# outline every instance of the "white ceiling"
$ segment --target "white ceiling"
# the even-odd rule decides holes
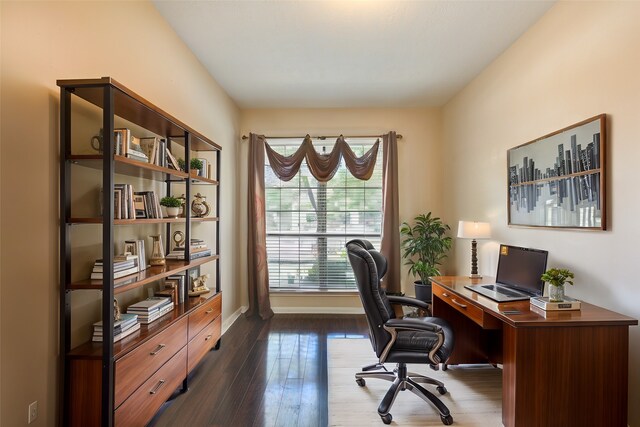
[[[544,14],[554,3],[549,1],[241,1],[172,1],[154,0],[155,6],[228,94],[243,108],[321,107],[378,107],[441,106],[465,86]]]

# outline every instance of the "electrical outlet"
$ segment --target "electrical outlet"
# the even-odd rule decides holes
[[[28,412],[28,422],[29,424],[36,420],[38,416],[38,403],[39,402],[35,401],[29,405]]]

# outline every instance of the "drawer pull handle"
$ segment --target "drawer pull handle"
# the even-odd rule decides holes
[[[158,384],[156,385],[154,389],[149,392],[151,395],[156,394],[163,385],[164,385],[165,381],[166,380],[160,380]]]
[[[211,333],[210,335],[208,335],[205,339],[205,341],[207,341],[211,339],[212,337]]]
[[[447,293],[442,293],[442,296],[446,298],[450,297],[449,296]]]
[[[466,309],[467,307],[467,305],[460,303],[454,298],[452,298],[451,301],[455,304],[462,308]]]
[[[166,344],[159,344],[157,348],[149,354],[153,356],[157,355],[161,350],[163,350],[166,346]]]
[[[214,311],[213,308],[208,309],[205,313],[208,314],[212,313]]]

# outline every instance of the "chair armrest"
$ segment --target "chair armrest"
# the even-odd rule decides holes
[[[400,304],[406,306],[411,306],[416,308],[420,308],[426,310],[430,310],[429,304],[417,299],[408,297],[394,296],[387,295],[387,298],[391,304],[395,303]]]
[[[438,334],[444,333],[442,329],[439,325],[433,323],[423,322],[425,321],[409,318],[405,318],[401,319],[396,318],[390,319],[384,324],[385,328],[389,328],[407,330],[430,332]]]

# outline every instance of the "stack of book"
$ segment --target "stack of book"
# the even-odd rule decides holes
[[[149,324],[173,310],[174,307],[170,298],[166,297],[151,297],[127,307],[127,314],[137,314],[140,324]]]
[[[138,316],[135,314],[121,314],[121,319],[117,321],[114,321],[113,334],[113,342],[117,342],[136,331],[140,329],[140,325],[138,322]],[[92,341],[97,342],[103,342],[103,334],[102,321],[100,321],[93,324],[93,334]]]
[[[140,144],[141,140],[138,138],[132,135],[130,129],[122,128],[114,129],[116,136],[116,153],[132,159],[146,163],[150,160],[147,155],[143,150]]]
[[[191,240],[190,253],[190,259],[193,260],[199,258],[210,256],[212,253],[211,249],[209,248],[204,240],[192,238]],[[176,247],[165,257],[168,259],[174,259],[185,260],[185,247]]]
[[[136,219],[133,196],[134,194],[132,185],[128,184],[114,184],[114,219]],[[100,195],[99,199],[101,216],[103,211],[103,187],[100,190]]]
[[[115,279],[139,272],[139,263],[137,255],[121,255],[114,257],[113,270],[113,278]],[[95,261],[91,277],[92,280],[102,280],[103,276],[104,266],[102,258]]]

